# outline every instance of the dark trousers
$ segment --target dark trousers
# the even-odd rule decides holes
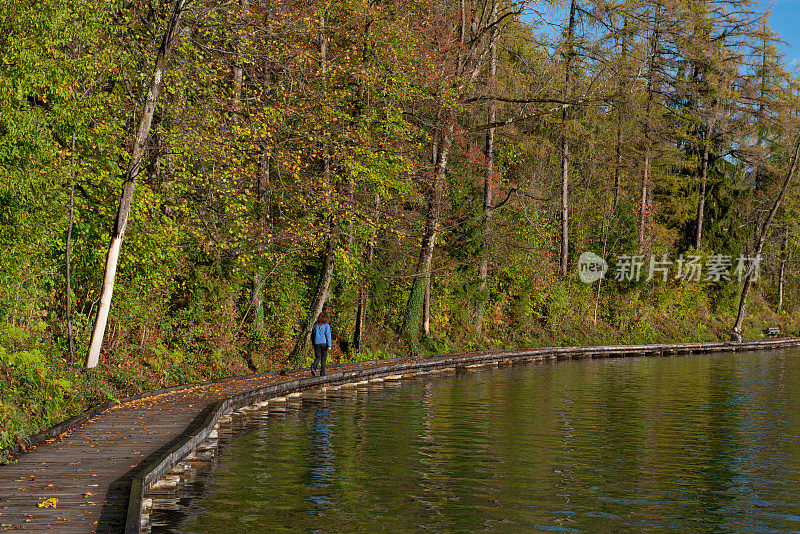
[[[311,367],[311,369],[315,371],[319,363],[320,365],[320,375],[325,376],[326,362],[328,352],[328,348],[327,344],[314,344],[315,359]]]

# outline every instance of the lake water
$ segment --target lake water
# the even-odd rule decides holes
[[[221,440],[213,471],[179,492],[178,498],[152,513],[153,532],[233,533],[244,532],[550,532],[800,532],[800,350],[663,358],[640,358],[580,361],[524,366],[394,382],[332,394],[234,421]]]

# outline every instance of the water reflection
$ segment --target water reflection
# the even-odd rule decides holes
[[[333,482],[335,475],[335,458],[332,439],[335,412],[332,407],[323,407],[313,410],[313,421],[311,433],[311,445],[309,453],[309,464],[307,484],[313,487],[326,488]],[[324,493],[308,495],[308,499],[314,504],[315,509],[309,512],[313,515],[325,516],[324,510],[333,503],[328,495]]]
[[[283,414],[269,414],[233,433],[225,442],[216,473],[180,514],[162,522],[157,531],[230,533],[235,525],[260,531],[402,532],[545,531],[572,532],[632,532],[673,530],[683,532],[800,532],[800,351],[664,358],[627,359],[532,366],[409,381],[309,403]]]

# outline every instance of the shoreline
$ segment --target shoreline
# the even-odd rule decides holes
[[[298,396],[305,391],[367,381],[501,365],[548,362],[577,359],[637,357],[668,357],[681,355],[778,349],[800,347],[800,337],[740,343],[724,342],[568,347],[553,347],[440,354],[426,357],[403,357],[330,366],[328,375],[312,377],[306,369],[208,381],[147,392],[117,404],[98,406],[41,434],[43,442],[17,457],[16,463],[0,466],[0,530],[20,528],[28,531],[57,530],[61,532],[116,532],[137,533],[148,530],[149,512],[143,507],[147,490],[195,451],[213,431],[220,419],[241,408],[287,396]],[[43,503],[56,499],[57,507],[45,507]]]
[[[572,347],[552,347],[473,353],[466,355],[439,355],[417,362],[402,358],[395,358],[404,362],[345,372],[330,373],[324,377],[305,378],[245,393],[225,400],[212,406],[199,428],[178,445],[159,458],[154,458],[132,484],[125,530],[126,534],[149,532],[149,503],[145,493],[193,453],[209,438],[214,438],[221,419],[238,410],[258,404],[263,405],[273,399],[284,399],[286,395],[374,380],[383,380],[391,377],[399,379],[413,375],[422,375],[468,368],[472,369],[503,364],[519,364],[578,359],[637,357],[667,357],[726,352],[746,352],[756,350],[770,350],[800,346],[800,338],[781,339],[747,342],[730,342]],[[389,362],[393,360],[377,360],[376,362]]]

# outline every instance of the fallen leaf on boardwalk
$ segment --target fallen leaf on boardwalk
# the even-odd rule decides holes
[[[88,484],[89,487],[97,487],[100,485],[96,484]]]
[[[50,498],[41,503],[38,504],[38,507],[43,508],[56,508],[57,506],[58,499],[56,498]]]
[[[87,496],[91,496],[94,495],[90,492],[87,492],[82,496],[85,498],[89,497]]]

